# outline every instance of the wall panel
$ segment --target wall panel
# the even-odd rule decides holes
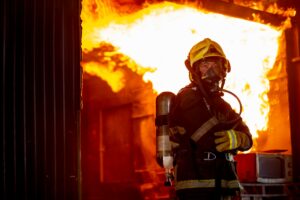
[[[81,4],[80,0],[1,0],[0,9],[1,14],[0,23],[1,30],[0,34],[1,50],[1,79],[2,83],[1,92],[1,130],[2,134],[1,143],[1,199],[80,199],[80,151],[80,132],[81,70],[80,66],[81,52],[81,23],[80,18]]]
[[[293,160],[294,178],[296,181],[300,181],[300,169],[299,171],[300,163],[300,105],[300,88],[299,90],[300,82],[300,44],[299,17],[298,20],[293,22],[293,28],[286,30],[287,46],[287,63],[288,69],[287,67],[288,78],[289,96],[290,116],[291,132],[292,152]]]

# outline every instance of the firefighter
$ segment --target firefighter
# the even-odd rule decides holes
[[[230,70],[230,64],[225,55],[220,45],[208,37],[192,46],[185,64],[189,71],[189,75],[191,83],[180,90],[176,96],[170,111],[169,123],[170,139],[176,148],[173,148],[175,172],[175,176],[174,183],[176,191],[176,195],[179,200],[205,200],[238,199],[242,188],[237,176],[235,165],[234,156],[238,151],[244,151],[249,150],[252,146],[252,138],[249,129],[238,112],[233,110],[231,107],[222,97],[224,90],[225,77]]]

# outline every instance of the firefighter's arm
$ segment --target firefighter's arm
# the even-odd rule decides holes
[[[251,148],[252,144],[252,139],[250,135],[246,133],[239,131],[231,129],[229,130],[222,131],[213,133],[216,137],[215,142],[217,151],[222,152],[232,150],[236,150],[245,151]]]
[[[177,148],[177,146],[178,148],[183,136],[186,132],[185,128],[180,126],[173,126],[175,127],[170,127],[169,129],[169,133],[171,144],[171,146],[173,150]]]

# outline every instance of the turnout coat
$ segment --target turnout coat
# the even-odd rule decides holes
[[[234,195],[242,189],[241,184],[239,183],[236,171],[236,163],[233,157],[239,150],[243,151],[247,149],[236,149],[232,151],[224,152],[218,152],[214,142],[215,138],[214,133],[218,131],[233,129],[247,134],[252,142],[251,135],[247,126],[239,115],[232,109],[230,105],[219,96],[212,97],[213,107],[209,106],[199,90],[192,83],[179,91],[171,108],[169,122],[171,132],[170,139],[177,147],[173,149],[175,161],[175,188],[177,193],[188,191],[190,194],[202,192],[210,193],[221,196],[229,196]],[[185,131],[178,131],[178,127],[183,127]]]

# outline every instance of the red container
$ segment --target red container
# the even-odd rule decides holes
[[[250,153],[248,154],[239,154],[235,156],[235,160],[237,161],[237,173],[241,182],[256,182],[257,180],[256,161],[256,154]]]

